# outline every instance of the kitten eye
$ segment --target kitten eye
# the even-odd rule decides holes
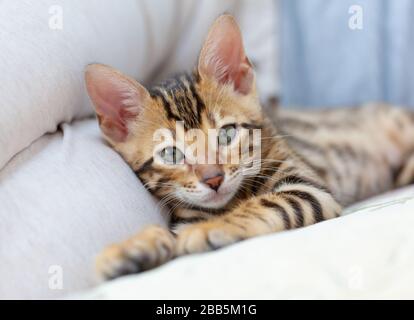
[[[168,148],[164,148],[160,153],[160,155],[164,162],[171,165],[173,164],[177,164],[181,163],[184,158],[184,154],[180,150],[175,147],[166,147]]]
[[[219,145],[228,145],[233,141],[235,137],[237,132],[236,125],[232,124],[231,125],[227,125],[223,127],[219,130],[218,137],[218,141]]]

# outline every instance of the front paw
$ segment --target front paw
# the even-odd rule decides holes
[[[205,252],[215,250],[242,240],[244,238],[240,229],[234,226],[224,224],[205,222],[207,223],[200,223],[183,228],[177,235],[176,250],[176,255],[178,256],[187,254]]]
[[[173,235],[168,230],[158,226],[150,226],[137,235],[119,244],[115,244],[107,248],[97,257],[96,264],[98,274],[102,279],[107,280],[113,279],[125,275],[142,272],[160,265],[173,258],[174,253],[175,239]]]

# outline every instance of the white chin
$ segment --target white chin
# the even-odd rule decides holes
[[[223,194],[214,192],[215,193],[211,192],[211,193],[202,198],[196,205],[202,208],[214,209],[218,209],[222,208],[227,205],[229,201],[233,198],[235,192],[228,192]]]

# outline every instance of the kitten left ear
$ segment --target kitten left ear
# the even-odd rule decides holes
[[[232,83],[236,92],[243,94],[248,94],[253,90],[254,82],[254,71],[252,66],[245,54],[241,32],[234,18],[229,15],[221,15],[215,22],[211,28],[200,54],[198,70],[201,77],[211,77],[221,84]]]
[[[86,67],[85,78],[87,90],[95,108],[101,130],[108,139],[114,143],[125,142],[130,132],[131,123],[134,122],[144,107],[150,99],[148,91],[135,80],[124,75],[111,67],[99,64],[93,64]]]

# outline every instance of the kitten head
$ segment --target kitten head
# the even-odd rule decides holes
[[[107,66],[94,64],[87,67],[86,74],[86,81],[88,92],[93,102],[101,129],[106,139],[125,159],[150,191],[169,202],[179,205],[209,209],[224,208],[249,182],[249,178],[254,174],[252,157],[243,157],[247,152],[250,156],[253,146],[252,129],[261,127],[263,123],[262,113],[256,93],[254,72],[251,64],[245,54],[240,31],[234,19],[227,14],[218,18],[210,30],[200,54],[198,65],[193,75],[182,74],[148,90],[134,80]]]

